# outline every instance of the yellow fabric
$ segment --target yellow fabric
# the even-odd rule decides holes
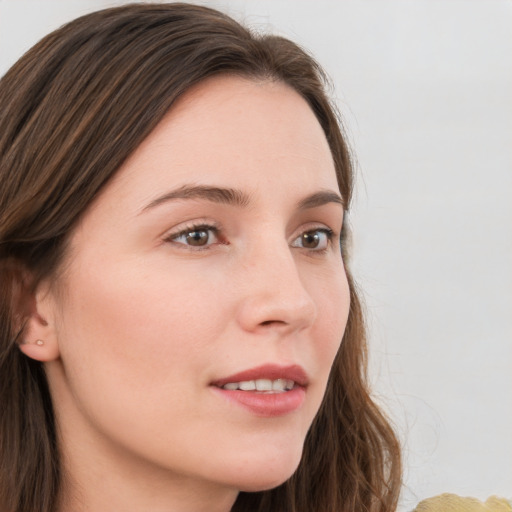
[[[477,499],[469,497],[462,497],[452,494],[444,494],[421,501],[413,512],[512,512],[512,504],[505,499],[494,496],[488,498],[486,502],[482,502]]]

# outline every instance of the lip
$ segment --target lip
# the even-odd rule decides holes
[[[230,403],[239,406],[254,415],[267,418],[286,415],[298,410],[304,402],[308,383],[308,377],[304,369],[298,365],[284,366],[268,364],[234,374],[211,383],[211,389]],[[294,388],[288,391],[280,393],[270,393],[254,391],[230,390],[222,388],[226,383],[262,379],[274,380],[279,378],[292,380],[297,384]]]

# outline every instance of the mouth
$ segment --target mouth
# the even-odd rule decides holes
[[[230,390],[253,391],[264,393],[284,393],[293,389],[297,385],[293,380],[289,379],[280,378],[275,380],[265,379],[248,380],[239,382],[230,382],[223,385],[221,389]]]
[[[263,417],[272,417],[286,415],[300,408],[305,399],[306,391],[309,382],[306,372],[298,365],[289,366],[269,365],[265,365],[229,376],[211,383],[211,386],[216,393],[228,400],[229,403],[239,405],[245,410],[255,415]]]

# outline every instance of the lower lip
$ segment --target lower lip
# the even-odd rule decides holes
[[[306,392],[304,387],[297,387],[291,390],[280,393],[269,393],[253,391],[229,390],[217,387],[213,387],[213,389],[228,400],[237,404],[248,410],[254,414],[263,417],[273,417],[285,415],[293,412],[300,408],[304,401]]]

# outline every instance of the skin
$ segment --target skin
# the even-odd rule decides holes
[[[339,196],[332,158],[323,131],[306,102],[285,84],[265,81],[257,82],[235,77],[218,77],[205,81],[188,92],[128,160],[87,211],[72,234],[68,253],[59,275],[38,287],[23,351],[32,358],[44,361],[55,406],[64,466],[64,480],[60,510],[103,511],[229,511],[240,490],[253,491],[274,487],[289,478],[299,463],[305,437],[323,397],[329,372],[345,328],[349,306],[349,291],[338,242],[344,209],[337,201],[299,209],[298,204],[313,193],[326,191]],[[305,400],[298,410],[276,417],[261,417],[215,393],[210,385],[215,380],[267,363],[302,365],[309,378]],[[243,195],[243,204],[229,204],[206,197],[158,199],[186,185],[233,188]],[[192,245],[187,230],[208,238],[205,246]],[[318,245],[303,246],[303,233],[317,237]],[[216,227],[198,234],[197,224]],[[333,230],[332,242],[324,230]]]

